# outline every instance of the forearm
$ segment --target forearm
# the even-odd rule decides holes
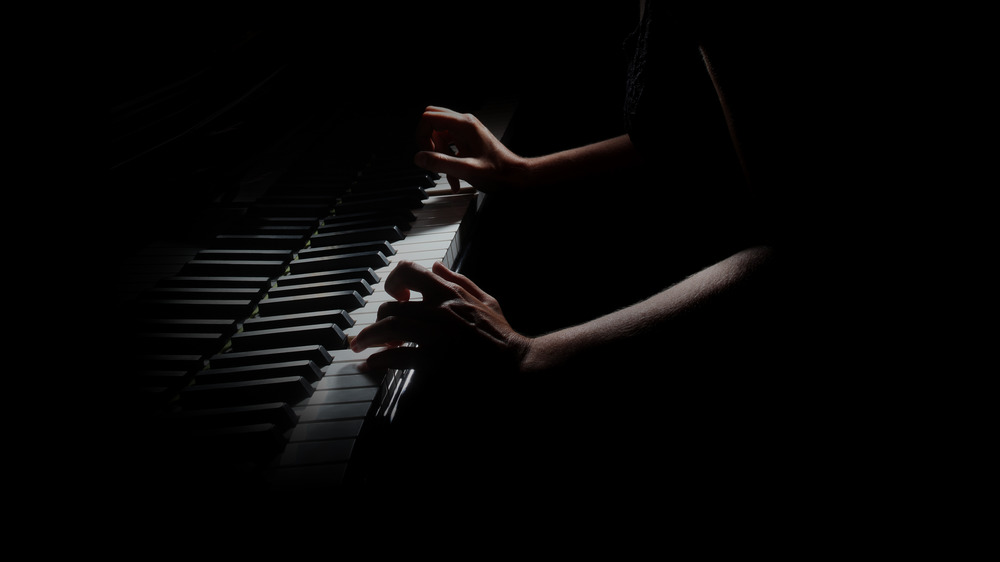
[[[522,187],[532,187],[573,181],[616,170],[630,167],[639,163],[639,156],[628,135],[622,135],[611,139],[539,157],[523,158],[520,163],[524,172]]]
[[[576,365],[583,367],[608,364],[645,355],[649,358],[666,357],[674,347],[683,354],[685,346],[720,333],[723,329],[728,332],[753,329],[754,318],[747,322],[746,311],[761,303],[761,280],[772,273],[774,257],[768,247],[755,247],[740,252],[703,270],[639,303],[583,324],[532,339],[522,363],[522,371],[526,373],[545,372]]]

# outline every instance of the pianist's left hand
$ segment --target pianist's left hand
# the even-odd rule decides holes
[[[377,322],[360,331],[350,346],[357,352],[371,347],[386,346],[385,350],[371,355],[367,362],[368,367],[375,370],[390,368],[438,368],[449,365],[489,365],[505,370],[517,370],[529,347],[529,338],[515,332],[505,318],[497,301],[464,276],[451,271],[438,261],[430,270],[412,262],[404,261],[385,279],[385,290],[398,301],[384,303],[379,309]],[[410,300],[411,291],[420,292],[422,300]],[[401,346],[401,342],[417,343],[417,347]]]

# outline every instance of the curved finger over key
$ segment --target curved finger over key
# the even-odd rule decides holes
[[[454,296],[454,292],[449,283],[433,272],[413,262],[404,260],[399,263],[386,279],[384,287],[388,294],[399,301],[405,302],[410,300],[411,290],[420,293],[425,301],[438,303]]]
[[[350,344],[353,351],[359,352],[371,347],[394,345],[404,342],[410,342],[419,344],[426,343],[430,335],[426,328],[427,324],[425,320],[405,315],[383,318],[359,332]]]

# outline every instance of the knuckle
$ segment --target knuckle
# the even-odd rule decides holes
[[[385,302],[380,305],[377,310],[377,314],[376,319],[381,320],[392,316],[393,303],[389,302]]]
[[[477,118],[473,114],[469,113],[464,113],[459,116],[462,123],[468,126],[473,127],[478,126],[479,122]]]
[[[467,300],[467,294],[464,288],[460,284],[450,281],[444,283],[446,291],[451,298],[455,300],[462,301]]]

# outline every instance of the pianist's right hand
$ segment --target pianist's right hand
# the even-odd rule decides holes
[[[416,154],[414,161],[418,166],[433,172],[446,174],[453,191],[459,190],[459,180],[465,180],[481,191],[490,192],[523,188],[528,172],[528,161],[510,151],[472,114],[461,114],[446,108],[428,106],[423,114],[417,129],[417,136],[421,151]]]

